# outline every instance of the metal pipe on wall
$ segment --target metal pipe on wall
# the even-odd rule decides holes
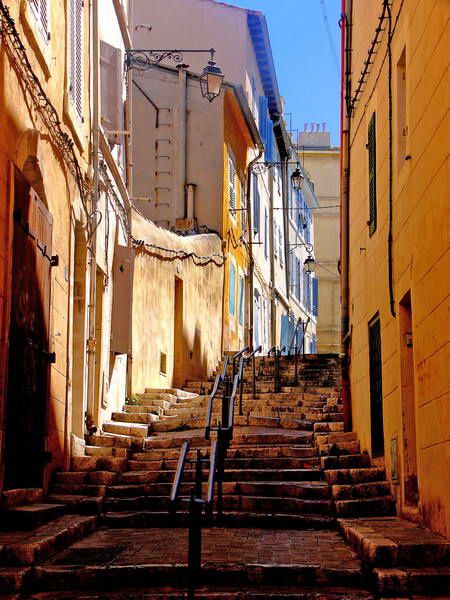
[[[186,120],[187,98],[187,78],[186,71],[183,66],[178,66],[178,130],[178,155],[177,159],[178,165],[178,181],[175,187],[177,195],[176,202],[176,209],[175,218],[186,218],[186,207],[185,194],[186,190],[185,186],[186,182]]]

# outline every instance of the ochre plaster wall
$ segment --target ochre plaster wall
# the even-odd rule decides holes
[[[133,210],[133,234],[135,238],[164,248],[194,252],[200,256],[217,255],[205,266],[197,266],[192,258],[174,260],[171,254],[163,251],[136,248],[134,261],[132,337],[133,360],[132,369],[132,393],[141,393],[148,387],[165,388],[184,385],[185,379],[203,378],[210,375],[220,359],[221,353],[223,276],[224,270],[220,238],[214,234],[209,234],[181,237],[158,227]],[[175,278],[182,280],[183,294],[183,308],[181,340],[181,366],[174,379],[174,350]],[[160,373],[160,352],[167,355],[167,376]]]
[[[381,323],[385,462],[388,476],[392,474],[391,441],[397,438],[399,451],[399,479],[392,483],[400,511],[414,516],[437,532],[450,536],[450,497],[448,483],[450,468],[450,371],[450,309],[449,286],[450,260],[450,223],[448,142],[450,135],[448,92],[448,73],[450,4],[444,0],[433,2],[426,0],[394,0],[392,9],[394,23],[403,4],[393,38],[393,262],[395,317],[390,313],[388,285],[388,62],[386,58],[386,30],[351,122],[350,207],[350,323],[352,327],[351,352],[351,384],[353,427],[358,432],[363,449],[371,450],[368,337],[368,322],[379,311]],[[399,303],[409,290],[411,295],[415,406],[419,499],[418,511],[408,508],[404,501],[405,456],[404,416],[402,412],[400,349],[405,342],[399,327]],[[381,4],[355,0],[353,11],[353,74],[359,73],[373,37]],[[367,224],[368,216],[367,127],[373,111],[376,111],[378,227],[370,238]],[[398,156],[399,138],[396,134],[398,109],[396,66],[406,47],[406,157]]]

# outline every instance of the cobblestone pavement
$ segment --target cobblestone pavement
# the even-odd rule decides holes
[[[338,568],[359,569],[360,563],[355,554],[344,542],[339,533],[330,530],[318,531],[213,528],[203,530],[202,543],[202,555],[203,563],[217,563],[250,564],[255,563],[285,565],[317,565],[332,569]],[[187,529],[168,529],[118,529],[100,530],[72,546],[71,548],[87,548],[124,547],[123,551],[109,562],[112,565],[169,564],[185,564],[187,560]],[[60,554],[50,562],[61,560],[64,555]]]

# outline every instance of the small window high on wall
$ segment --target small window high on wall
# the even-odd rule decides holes
[[[69,0],[69,33],[70,37],[69,42],[69,94],[71,102],[77,115],[82,119],[83,113],[83,54],[82,50],[83,36],[83,14],[84,0]]]

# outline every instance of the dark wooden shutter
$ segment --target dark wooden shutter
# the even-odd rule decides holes
[[[370,237],[376,230],[377,226],[377,214],[376,191],[376,124],[375,113],[373,113],[368,128],[368,159],[369,181],[369,233]]]

